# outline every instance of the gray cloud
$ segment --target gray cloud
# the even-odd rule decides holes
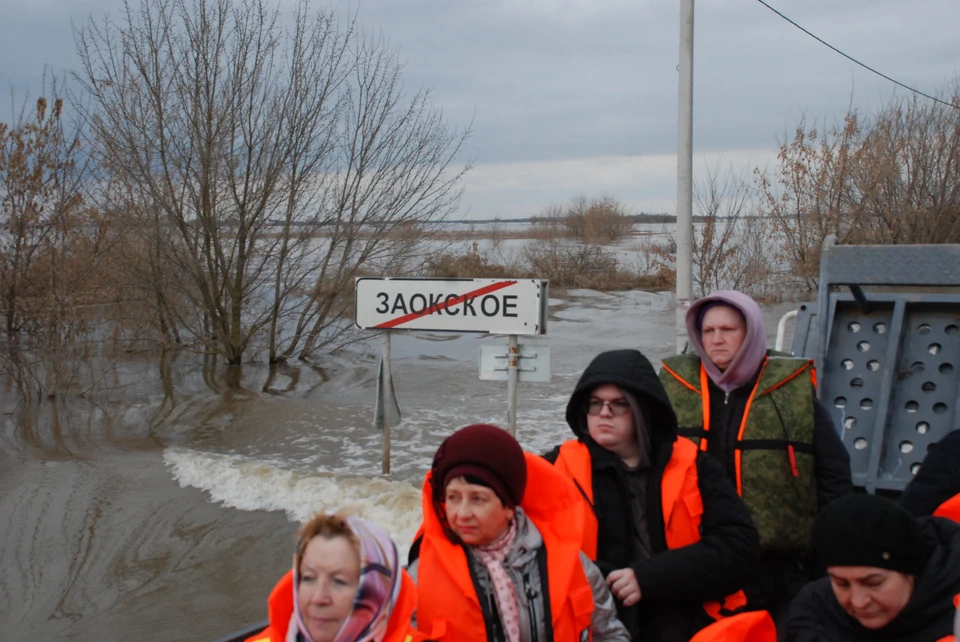
[[[669,165],[676,150],[676,122],[679,3],[675,0],[361,0],[334,0],[329,4],[344,15],[355,9],[365,28],[380,29],[401,50],[408,88],[431,87],[435,103],[456,126],[474,121],[468,152],[481,165],[531,163],[540,170],[559,160],[589,163],[589,158],[654,157]],[[742,150],[773,150],[778,136],[791,131],[802,115],[831,122],[841,118],[851,101],[869,111],[892,97],[895,87],[827,49],[753,0],[699,0],[696,7],[695,148],[704,153],[727,153],[743,159]],[[960,16],[957,0],[770,0],[772,4],[832,44],[904,82],[930,93],[954,79],[960,64],[960,45],[952,31]],[[36,81],[44,60],[61,69],[75,66],[70,20],[117,9],[117,0],[16,2],[0,9],[0,82],[21,85]],[[469,195],[472,213],[484,207],[481,201],[509,203],[515,199],[486,188]],[[524,190],[526,206],[564,199],[545,185],[537,195]],[[634,202],[642,202],[634,186],[625,183],[619,188],[607,184],[604,190],[617,196],[620,188]],[[672,189],[660,186],[655,201],[662,204]]]

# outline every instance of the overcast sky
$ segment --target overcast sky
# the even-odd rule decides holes
[[[521,218],[573,197],[609,195],[626,203],[635,211],[675,211],[676,143],[679,24],[679,0],[361,0],[329,0],[323,4],[345,13],[355,8],[363,25],[379,28],[400,48],[408,88],[432,87],[434,100],[454,125],[474,124],[464,160],[475,160],[467,180],[461,215],[470,218]],[[696,0],[694,123],[695,174],[717,161],[743,168],[773,166],[777,143],[803,116],[832,123],[841,118],[851,102],[868,112],[905,91],[851,63],[786,22],[755,0]],[[908,85],[932,94],[953,81],[960,66],[960,0],[767,0],[770,4],[842,51]],[[117,10],[120,0],[1,0],[0,5],[0,85],[34,89],[45,62],[60,71],[76,68],[71,22]]]

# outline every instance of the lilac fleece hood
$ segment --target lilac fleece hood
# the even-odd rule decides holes
[[[720,388],[726,392],[730,392],[751,380],[762,365],[766,354],[766,334],[763,323],[762,313],[758,305],[751,297],[738,291],[721,290],[695,301],[686,314],[686,326],[690,342],[699,356],[710,379]],[[698,321],[701,309],[712,302],[718,302],[740,311],[746,322],[746,335],[740,349],[731,363],[725,371],[721,371],[706,354],[701,339],[701,329]]]

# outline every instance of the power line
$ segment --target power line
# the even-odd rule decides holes
[[[780,17],[827,47],[867,70],[895,84],[917,94],[939,103],[955,109],[960,109],[960,105],[950,103],[930,95],[907,85],[863,63],[825,41],[800,25],[773,7],[763,0],[757,1],[776,14]]]

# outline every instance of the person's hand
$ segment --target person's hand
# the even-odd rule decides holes
[[[641,591],[633,569],[628,568],[611,571],[606,580],[606,582],[612,594],[623,602],[624,606],[629,607],[637,603],[641,600]]]

